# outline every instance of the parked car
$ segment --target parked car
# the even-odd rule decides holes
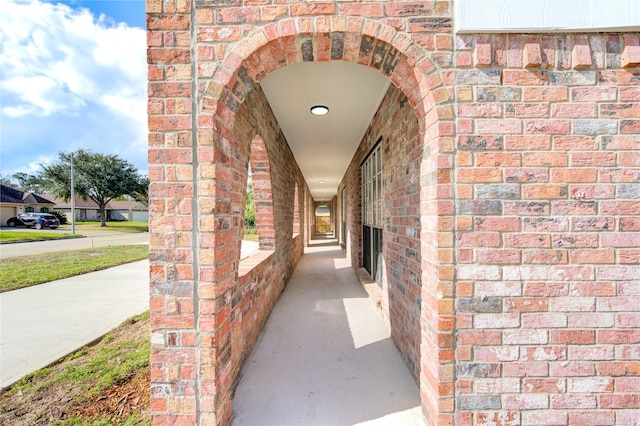
[[[25,213],[19,215],[16,217],[8,219],[7,224],[10,227],[23,226],[38,229],[46,228],[55,229],[59,227],[59,221],[54,215],[46,213]]]
[[[16,217],[12,217],[7,220],[7,226],[12,227],[14,227],[25,226],[23,222],[19,219]]]

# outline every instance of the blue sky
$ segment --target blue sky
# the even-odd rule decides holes
[[[67,0],[65,1],[47,1],[50,3],[59,3],[64,4],[72,8],[87,8],[96,16],[104,15],[118,23],[122,22],[132,27],[145,28],[145,0],[116,0],[94,1],[85,1]]]
[[[76,1],[12,0],[0,0],[0,68],[0,173],[6,177],[18,172],[33,173],[39,169],[39,165],[56,159],[58,152],[68,152],[82,148],[91,148],[92,152],[118,155],[132,163],[142,174],[147,172],[147,145],[146,86],[147,78],[145,20],[145,0]]]

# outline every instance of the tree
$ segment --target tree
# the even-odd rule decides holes
[[[0,184],[16,189],[21,189],[17,187],[19,186],[18,185],[10,175],[4,173],[4,172],[0,171]]]
[[[14,173],[13,177],[17,182],[17,186],[14,188],[28,192],[41,193],[45,191],[45,188],[43,188],[42,183],[38,177],[33,175],[29,175],[23,172]]]
[[[245,233],[256,233],[256,221],[255,202],[254,195],[253,186],[250,182],[247,187],[247,191],[245,201],[245,212],[244,221]]]
[[[148,190],[148,179],[140,175],[131,163],[117,156],[86,152],[81,150],[73,153],[74,179],[75,193],[83,199],[91,198],[98,206],[101,213],[101,226],[106,226],[106,206],[111,200],[124,195],[129,195],[139,200],[145,198]],[[50,191],[58,197],[69,200],[71,196],[71,154],[60,152],[58,160],[50,164],[41,165],[42,171],[35,175],[15,176],[19,181],[32,187],[38,187]]]

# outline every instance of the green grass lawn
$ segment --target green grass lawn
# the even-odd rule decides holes
[[[83,235],[75,235],[64,233],[64,234],[49,232],[10,231],[0,231],[0,244],[3,243],[26,242],[31,241],[52,240],[70,238],[81,238]]]
[[[0,260],[0,292],[8,291],[91,272],[147,258],[148,254],[148,245],[119,245],[88,249],[49,253],[37,255],[16,257]]]
[[[116,341],[115,330],[104,336],[99,344],[93,347],[87,346],[67,356],[63,361],[70,361],[85,358],[82,362],[71,363],[56,375],[54,382],[68,381],[76,383],[89,380],[84,395],[88,397],[93,396],[105,389],[129,376],[130,372],[149,365],[150,345],[149,338],[142,341],[127,339],[123,341]],[[28,389],[32,383],[34,377],[45,377],[55,368],[47,367],[28,375],[12,387],[12,391],[18,391]],[[126,320],[123,325],[135,323],[139,321],[149,322],[149,311]],[[85,356],[91,351],[91,357]]]
[[[58,426],[87,425],[150,425],[149,394],[149,367],[150,347],[149,311],[129,319],[92,346],[86,346],[56,363],[26,376],[0,395],[0,425],[54,425]]]

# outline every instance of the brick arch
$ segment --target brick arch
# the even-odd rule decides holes
[[[435,66],[425,50],[392,27],[378,22],[359,17],[339,17],[292,18],[269,24],[252,32],[245,37],[225,56],[208,86],[201,104],[202,111],[214,113],[223,127],[232,127],[235,113],[247,95],[268,74],[283,66],[303,62],[341,60],[356,63],[379,71],[404,93],[414,109],[419,120],[436,105],[449,100],[449,95]]]
[[[452,146],[454,110],[448,104],[450,97],[448,90],[426,50],[392,27],[378,22],[359,17],[337,17],[291,18],[268,24],[248,34],[225,55],[204,92],[200,106],[202,114],[212,116],[210,123],[220,138],[232,141],[238,111],[245,100],[268,74],[287,65],[305,62],[347,61],[371,68],[383,74],[404,94],[415,113],[419,126],[424,155],[421,161],[421,181],[425,185],[420,194],[421,210],[420,215],[422,250],[422,278],[420,391],[427,424],[436,424],[447,417],[442,408],[450,405],[453,388],[453,317],[442,302],[443,297],[452,300],[452,293],[446,291],[454,265],[442,261],[440,245],[452,238],[443,235],[453,233],[450,228],[452,197],[452,162],[447,147]]]

